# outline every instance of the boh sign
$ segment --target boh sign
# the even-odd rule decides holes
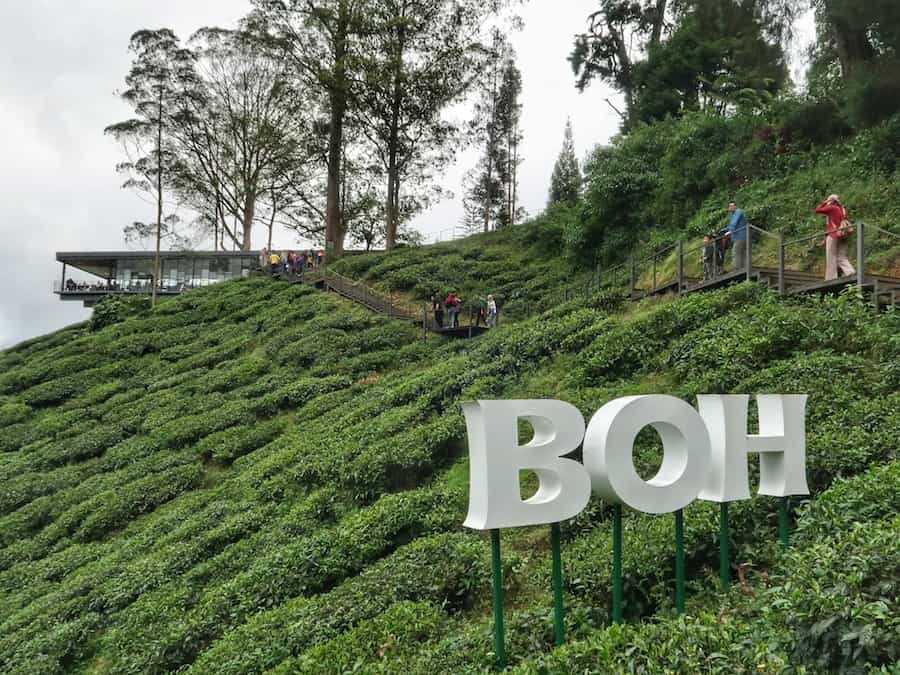
[[[511,527],[550,524],[553,561],[554,619],[557,645],[563,642],[562,586],[559,522],[579,514],[587,505],[592,492],[613,505],[613,620],[622,621],[621,514],[623,505],[650,514],[675,513],[676,608],[684,610],[683,508],[697,499],[720,503],[720,571],[723,588],[729,583],[727,502],[749,499],[748,454],[759,454],[759,494],[779,497],[779,527],[782,544],[787,545],[787,498],[808,493],[805,462],[805,395],[757,395],[759,434],[748,434],[749,395],[700,395],[697,410],[679,398],[665,395],[644,395],[616,399],[599,408],[587,425],[578,408],[557,400],[476,401],[464,403],[470,455],[470,495],[465,527],[491,531],[493,548],[495,637],[498,665],[505,666],[499,529]],[[638,434],[647,426],[654,428],[662,441],[663,457],[659,472],[650,480],[641,479],[633,464],[633,447]],[[539,484],[535,495],[521,499],[520,474],[525,469],[536,474]],[[526,420],[534,430],[533,438],[523,446],[518,443],[518,420]],[[582,447],[583,464],[564,456]]]

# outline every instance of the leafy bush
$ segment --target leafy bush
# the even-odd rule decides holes
[[[900,624],[900,516],[874,523],[855,523],[848,529],[841,529],[807,548],[791,553],[783,568],[784,583],[772,591],[770,601],[784,613],[787,625],[792,630],[793,656],[830,672],[863,672],[868,667],[894,664],[900,656],[900,645],[896,639]]]
[[[150,308],[150,296],[122,295],[109,295],[102,298],[94,307],[91,319],[89,323],[90,330],[97,331],[122,321],[126,318],[147,312]]]

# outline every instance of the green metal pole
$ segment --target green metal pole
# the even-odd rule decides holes
[[[789,497],[780,497],[779,504],[779,538],[782,548],[787,548],[789,545],[788,510],[789,502]]]
[[[564,642],[564,614],[562,580],[561,545],[560,523],[551,523],[552,578],[554,607],[554,630],[556,646],[561,646]]]
[[[502,572],[500,549],[500,529],[491,529],[492,555],[493,585],[494,633],[495,648],[498,670],[506,669],[506,658],[504,638],[503,603]]]
[[[622,597],[623,593],[622,574],[622,513],[620,504],[613,505],[613,578],[612,609],[613,619],[614,623],[619,624],[623,623],[622,608]]]
[[[720,560],[720,577],[721,587],[724,592],[728,592],[730,579],[729,568],[729,529],[728,506],[728,502],[720,502],[720,531],[719,538]]]
[[[675,602],[678,613],[683,613],[685,608],[685,562],[683,530],[683,510],[680,509],[675,512],[675,561],[676,583]]]

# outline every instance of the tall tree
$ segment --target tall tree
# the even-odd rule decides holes
[[[428,204],[427,200],[400,198],[406,181],[416,184],[415,194],[422,195],[438,172],[453,159],[458,142],[456,126],[443,119],[443,111],[461,99],[469,87],[483,52],[482,40],[486,21],[508,4],[508,0],[383,0],[372,4],[368,16],[372,29],[363,40],[361,73],[364,79],[358,106],[353,112],[359,119],[383,166],[386,179],[385,224],[387,249],[394,247],[401,222]]]
[[[290,207],[291,184],[303,182],[303,171],[310,159],[306,153],[310,125],[302,110],[304,95],[295,86],[282,64],[258,50],[240,33],[218,29],[202,29],[191,39],[195,68],[184,78],[182,99],[173,135],[178,144],[182,161],[175,175],[175,185],[179,193],[218,227],[242,250],[251,250],[253,225],[259,217],[269,224],[278,210]],[[236,219],[241,227],[239,231],[228,226],[229,217]]]
[[[123,144],[129,160],[118,166],[119,171],[129,176],[124,187],[151,194],[156,204],[154,273],[152,283],[152,303],[155,307],[160,276],[160,252],[162,239],[167,227],[164,216],[165,187],[179,160],[176,146],[172,138],[181,92],[181,83],[193,64],[193,57],[190,51],[182,46],[176,35],[169,29],[137,31],[131,38],[128,50],[134,54],[131,68],[125,79],[127,89],[120,94],[122,99],[132,107],[135,114],[133,118],[107,127],[105,131]]]
[[[519,151],[523,136],[520,124],[522,106],[520,99],[522,88],[522,80],[521,73],[516,65],[513,52],[510,50],[503,65],[501,84],[499,90],[496,115],[498,132],[500,139],[498,151],[498,172],[503,192],[503,205],[498,217],[498,226],[514,225],[520,216],[517,204],[518,168],[523,160]]]
[[[359,39],[371,29],[367,15],[371,4],[365,0],[253,0],[254,10],[245,21],[245,26],[263,46],[284,58],[307,90],[322,92],[327,121],[325,232],[326,256],[341,255],[345,235],[340,211],[341,199],[340,190],[344,127],[347,114],[356,93],[354,82],[359,78],[355,70],[359,56]]]
[[[893,0],[873,0],[865,2],[854,2],[850,0],[812,0],[816,13],[818,38],[810,75],[811,93],[820,98],[832,98],[840,101],[852,120],[862,126],[876,123],[900,110],[900,4]],[[833,71],[837,71],[837,77],[820,77]]]
[[[550,204],[559,203],[565,203],[572,204],[576,203],[581,193],[582,176],[579,164],[576,157],[571,120],[567,119],[565,128],[563,145],[552,172],[549,199]]]
[[[684,0],[677,2],[662,0],[601,0],[600,9],[589,17],[589,30],[577,38],[570,58],[579,88],[584,89],[594,78],[601,78],[620,90],[625,96],[627,111],[623,116],[626,126],[706,106],[713,110],[725,110],[747,102],[751,104],[776,92],[787,80],[783,46],[791,36],[790,24],[802,0]]]
[[[577,87],[583,91],[592,80],[598,77],[611,83],[624,93],[627,107],[631,108],[633,102],[634,82],[633,65],[635,60],[658,45],[662,38],[668,7],[668,0],[601,0],[599,9],[588,16],[588,32],[576,36],[575,46],[570,61],[577,77]]]
[[[516,155],[516,162],[520,161],[517,149],[521,137],[518,125],[521,108],[518,99],[521,88],[521,78],[514,62],[514,51],[500,31],[495,31],[492,45],[476,86],[477,95],[470,124],[470,137],[484,148],[475,168],[467,174],[464,185],[470,205],[467,218],[477,211],[482,217],[481,225],[484,232],[515,219],[515,214],[509,214],[512,191],[508,191],[515,181],[514,167],[510,162],[510,155]],[[476,209],[476,195],[482,204]]]

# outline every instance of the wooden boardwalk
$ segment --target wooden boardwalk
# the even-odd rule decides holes
[[[900,298],[900,277],[876,273],[866,264],[864,230],[900,238],[896,233],[858,223],[856,235],[856,267],[861,273],[826,281],[819,275],[806,271],[790,269],[785,262],[786,246],[807,241],[809,236],[786,244],[781,236],[772,234],[751,226],[752,230],[760,234],[777,240],[778,267],[753,265],[753,246],[747,245],[747,266],[717,273],[713,278],[702,279],[686,275],[684,270],[687,256],[696,254],[696,247],[686,252],[682,243],[667,247],[640,261],[630,260],[630,287],[626,295],[633,300],[668,294],[680,295],[711,290],[746,281],[756,281],[787,295],[836,294],[853,285],[870,297],[877,308],[896,307]],[[658,279],[658,263],[676,254],[677,270],[674,278]],[[639,288],[637,269],[639,263],[653,265],[650,288]],[[626,265],[618,265],[606,271],[611,275],[615,286],[616,272],[628,274]],[[812,238],[823,236],[817,233]]]
[[[438,326],[423,305],[422,310],[417,311],[406,305],[401,304],[392,294],[386,295],[365,284],[328,270],[312,270],[300,277],[283,275],[279,277],[293,283],[301,283],[328,292],[333,292],[369,310],[392,319],[410,322],[423,330],[423,335],[430,333],[449,338],[466,339],[476,337],[489,330],[485,325],[473,325],[471,315],[468,324],[464,323],[457,327]],[[460,318],[466,318],[463,313]]]

